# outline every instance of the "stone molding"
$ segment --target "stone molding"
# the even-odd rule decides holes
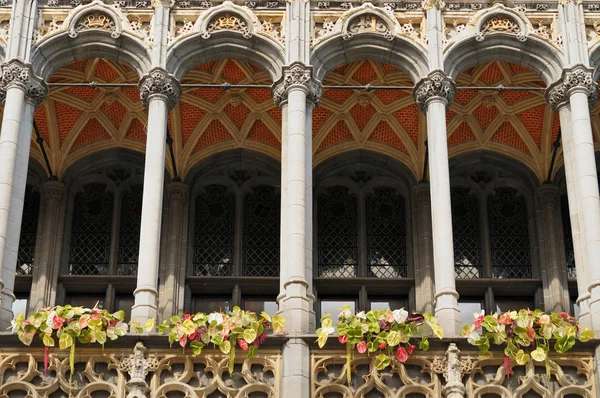
[[[173,0],[152,0],[151,2],[151,6],[156,9],[157,8],[161,7],[170,8],[174,6],[175,1]]]
[[[537,192],[540,202],[541,208],[544,209],[550,207],[554,209],[558,206],[558,202],[559,192],[557,187],[549,184],[545,184],[540,187]]]
[[[440,0],[424,0],[421,4],[421,6],[424,11],[428,11],[434,8],[439,9],[437,10],[443,11],[446,5],[444,1]]]
[[[570,94],[574,91],[584,91],[588,97],[588,104],[591,110],[597,104],[598,86],[593,80],[593,70],[582,65],[576,65],[563,71],[562,79],[552,84],[546,91],[546,99],[549,105],[556,111],[561,107],[568,104]]]
[[[313,72],[312,67],[303,64],[299,62],[295,62],[288,66],[284,66],[282,78],[271,87],[272,95],[275,103],[279,107],[286,103],[290,88],[301,86],[307,92],[307,101],[311,102],[314,107],[318,106],[322,97],[323,87],[313,76]]]
[[[167,195],[169,199],[169,202],[173,201],[177,201],[182,204],[187,201],[189,189],[188,185],[180,182],[173,182],[169,184],[168,183],[167,187]]]
[[[46,200],[56,200],[60,201],[63,196],[65,191],[65,187],[63,183],[55,181],[47,181],[42,186],[43,193]]]
[[[181,95],[181,88],[179,82],[165,70],[160,68],[154,68],[140,80],[138,87],[143,104],[147,108],[149,104],[149,100],[154,96],[161,96],[166,100],[170,109],[174,107],[178,101]]]
[[[425,78],[418,82],[414,87],[413,94],[415,101],[424,113],[426,111],[429,101],[435,98],[442,98],[446,103],[446,107],[450,106],[453,101],[456,94],[456,83],[442,71],[437,70],[432,72]]]
[[[2,76],[0,79],[0,97],[1,101],[5,100],[6,93],[10,87],[18,87],[24,91],[26,96],[26,101],[30,102],[37,108],[43,103],[47,96],[48,90],[46,83],[35,75],[32,70],[31,65],[25,63],[19,60],[13,59],[0,66]]]

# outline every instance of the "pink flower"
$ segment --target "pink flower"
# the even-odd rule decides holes
[[[362,354],[366,352],[367,348],[367,343],[363,340],[357,344],[357,348],[358,352]]]
[[[414,345],[408,344],[408,355],[412,355],[412,354],[415,350],[416,347]]]
[[[259,342],[260,344],[264,344],[265,340],[266,342],[267,336],[266,332],[263,332],[259,337]]]
[[[512,321],[509,313],[505,313],[500,316],[499,321],[500,324],[508,325],[512,324]]]
[[[388,344],[384,341],[383,341],[381,342],[380,342],[378,346],[380,350],[381,349],[385,349],[387,345]]]
[[[179,341],[179,344],[182,346],[180,347],[185,347],[187,343],[187,336],[183,336]]]
[[[509,357],[505,355],[504,358],[504,364],[507,377],[508,376],[510,376],[511,372],[511,368],[510,359]]]
[[[56,315],[53,319],[53,324],[52,328],[55,330],[57,330],[61,328],[62,327],[65,320],[64,318],[57,316]]]
[[[402,363],[406,362],[406,359],[407,361],[409,355],[405,348],[403,346],[399,346],[396,353],[396,358]]]
[[[242,350],[247,351],[249,347],[247,342],[246,341],[242,339],[238,339],[238,344]]]
[[[484,318],[484,316],[483,315],[479,315],[481,316],[477,317],[474,323],[475,330],[481,328]]]
[[[340,335],[342,336],[338,336],[338,340],[340,343],[341,344],[345,344],[348,340],[348,336],[346,335]]]

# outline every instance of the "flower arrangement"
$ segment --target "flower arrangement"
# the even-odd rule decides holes
[[[410,342],[413,338],[420,338],[418,348],[425,351],[429,349],[429,341],[426,335],[430,331],[441,340],[444,334],[435,317],[430,314],[408,313],[405,309],[391,310],[372,310],[366,313],[362,311],[353,314],[349,306],[345,306],[338,317],[339,322],[334,329],[330,313],[321,318],[321,327],[316,332],[318,338],[317,342],[320,348],[324,346],[330,334],[337,332],[339,342],[346,345],[346,374],[349,385],[351,380],[351,362],[355,347],[360,354],[380,352],[375,358],[376,369],[381,370],[389,366],[392,356],[404,364],[417,347]]]
[[[123,321],[124,317],[124,311],[119,311],[112,314],[96,307],[92,309],[67,305],[49,308],[44,307],[27,318],[22,314],[12,321],[12,332],[17,334],[20,341],[29,346],[36,335],[41,339],[44,346],[44,376],[47,372],[49,355],[49,347],[54,347],[58,338],[58,345],[61,350],[70,349],[70,360],[71,378],[74,371],[74,365],[75,347],[77,343],[84,344],[98,343],[103,346],[107,340],[114,340],[127,334],[131,329],[142,333],[143,329],[138,325],[133,323],[129,325]],[[153,325],[153,320],[145,326],[152,329]]]
[[[579,342],[585,342],[594,338],[594,332],[586,328],[580,330],[577,319],[564,312],[547,314],[540,310],[521,309],[500,314],[485,315],[485,313],[475,314],[475,320],[473,325],[464,325],[462,335],[467,338],[469,343],[479,348],[479,355],[483,358],[491,356],[490,350],[490,342],[504,347],[504,362],[506,374],[511,375],[511,359],[520,365],[524,365],[532,359],[537,362],[545,362],[547,375],[550,375],[550,364],[548,360],[548,354],[550,350],[550,340],[554,340],[553,350],[558,353],[565,353],[574,346],[578,335]]]
[[[258,316],[254,312],[244,311],[236,306],[230,313],[216,312],[209,314],[200,313],[192,314],[185,312],[181,315],[172,316],[170,320],[156,326],[160,334],[168,333],[168,338],[171,345],[176,342],[185,349],[188,343],[194,355],[199,355],[204,347],[211,343],[216,346],[225,354],[229,354],[229,374],[233,373],[236,346],[247,352],[247,357],[251,358],[255,355],[260,345],[264,343],[267,338],[266,330],[271,329],[278,334],[283,333],[285,321],[283,317],[277,315],[271,318],[267,313],[263,312]]]

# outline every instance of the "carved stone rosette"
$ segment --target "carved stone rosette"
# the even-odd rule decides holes
[[[287,100],[289,89],[294,86],[303,86],[307,92],[307,100],[311,102],[316,107],[320,102],[323,90],[322,84],[312,77],[312,67],[303,64],[298,62],[296,62],[283,68],[283,77],[273,85],[271,90],[273,98],[277,106],[281,107]]]
[[[597,104],[598,86],[593,80],[592,75],[592,70],[582,65],[577,65],[569,69],[563,71],[562,79],[552,84],[546,91],[546,98],[549,105],[556,110],[562,106],[568,104],[569,96],[571,92],[578,90],[586,92],[588,97],[588,103],[591,110]]]
[[[163,69],[159,68],[155,68],[142,78],[138,86],[140,94],[140,96],[145,107],[148,107],[150,98],[153,96],[162,96],[167,100],[170,110],[174,107],[179,99],[181,94],[181,88],[179,83],[176,79]]]
[[[30,65],[24,63],[18,60],[12,60],[0,66],[2,75],[0,79],[0,101],[4,101],[8,89],[15,86],[20,88],[26,92],[26,100],[31,102],[37,108],[43,103],[47,95],[48,91],[46,83],[35,75],[32,70]]]
[[[448,107],[452,103],[456,93],[456,85],[452,79],[447,76],[443,71],[434,71],[417,83],[413,91],[413,94],[415,101],[419,106],[423,112],[426,112],[427,105],[430,100],[434,98],[442,98]]]

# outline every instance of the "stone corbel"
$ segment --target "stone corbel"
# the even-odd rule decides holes
[[[156,96],[162,96],[166,101],[170,109],[174,107],[178,101],[181,95],[181,88],[177,79],[176,79],[166,71],[160,68],[155,68],[142,78],[138,86],[140,94],[140,96],[145,107],[148,107],[151,97]]]
[[[283,71],[283,76],[275,83],[273,85],[271,90],[273,98],[277,106],[280,107],[286,102],[290,88],[300,86],[306,90],[307,94],[307,100],[315,107],[319,104],[322,96],[323,88],[322,84],[312,76],[312,66],[307,66],[299,62],[295,62],[288,66],[284,66]]]
[[[434,98],[441,98],[446,102],[446,106],[449,107],[453,102],[456,92],[456,85],[453,80],[443,72],[438,70],[432,72],[425,78],[418,82],[413,90],[413,94],[415,101],[419,106],[423,112],[425,112],[429,101]]]

